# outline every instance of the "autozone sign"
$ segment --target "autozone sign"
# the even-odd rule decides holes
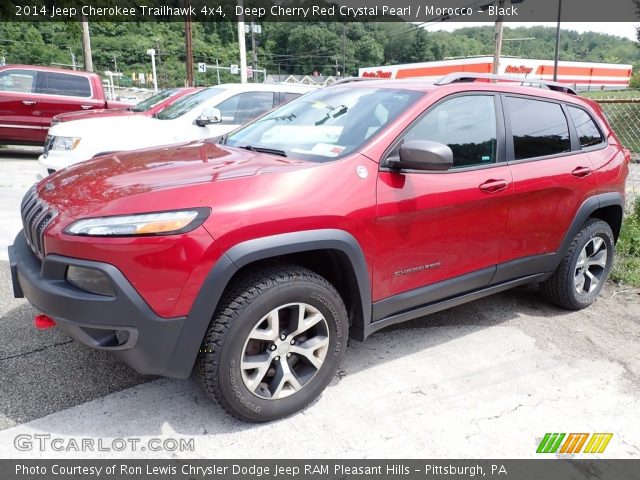
[[[479,73],[491,73],[493,69],[493,56],[492,56],[398,65],[367,67],[359,69],[359,77],[375,78],[398,79],[417,77],[436,79],[447,74],[460,72]],[[575,86],[580,89],[627,88],[632,74],[632,66],[624,64],[611,64],[587,62],[575,62],[561,61],[558,65],[557,81]],[[554,76],[554,62],[549,60],[519,59],[503,57],[499,67],[499,74],[505,75],[524,76],[534,79],[553,80]]]

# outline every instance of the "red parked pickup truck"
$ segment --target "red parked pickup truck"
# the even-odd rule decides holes
[[[124,109],[131,106],[125,103],[107,101],[100,76],[94,73],[39,66],[17,65],[0,66],[0,144],[18,144],[39,145],[44,143],[52,118],[56,115],[70,111],[112,108]]]

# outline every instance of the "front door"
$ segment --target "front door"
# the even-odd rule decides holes
[[[392,299],[387,308],[374,309],[374,321],[392,313],[394,297],[400,299],[397,308],[410,308],[438,299],[486,286],[490,281],[499,257],[502,236],[505,230],[513,188],[509,167],[502,162],[504,142],[502,117],[496,113],[497,96],[490,94],[465,94],[442,100],[408,128],[389,156],[397,155],[400,144],[413,140],[430,140],[448,145],[454,153],[454,166],[446,172],[418,171],[392,171],[382,165],[377,187],[378,205],[374,267],[373,300]]]

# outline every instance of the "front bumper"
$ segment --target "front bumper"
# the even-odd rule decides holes
[[[39,173],[43,178],[52,173],[87,159],[87,157],[78,155],[73,151],[49,150],[46,156],[43,154],[38,157],[39,168]]]
[[[83,260],[57,255],[47,255],[42,262],[33,253],[27,243],[24,234],[20,232],[9,249],[9,255],[14,296],[18,298],[26,297],[32,305],[52,318],[60,328],[78,342],[96,349],[111,351],[115,355],[140,373],[185,378],[189,376],[191,370],[178,362],[173,362],[174,353],[186,321],[185,317],[163,318],[156,315],[119,270],[112,265],[106,263]],[[116,293],[111,297],[94,294],[80,289],[65,281],[67,267],[71,265],[99,270],[109,279]]]

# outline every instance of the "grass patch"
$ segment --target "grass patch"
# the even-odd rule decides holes
[[[640,287],[640,197],[636,198],[632,208],[626,215],[616,247],[616,256],[612,272],[612,280],[636,287]]]

